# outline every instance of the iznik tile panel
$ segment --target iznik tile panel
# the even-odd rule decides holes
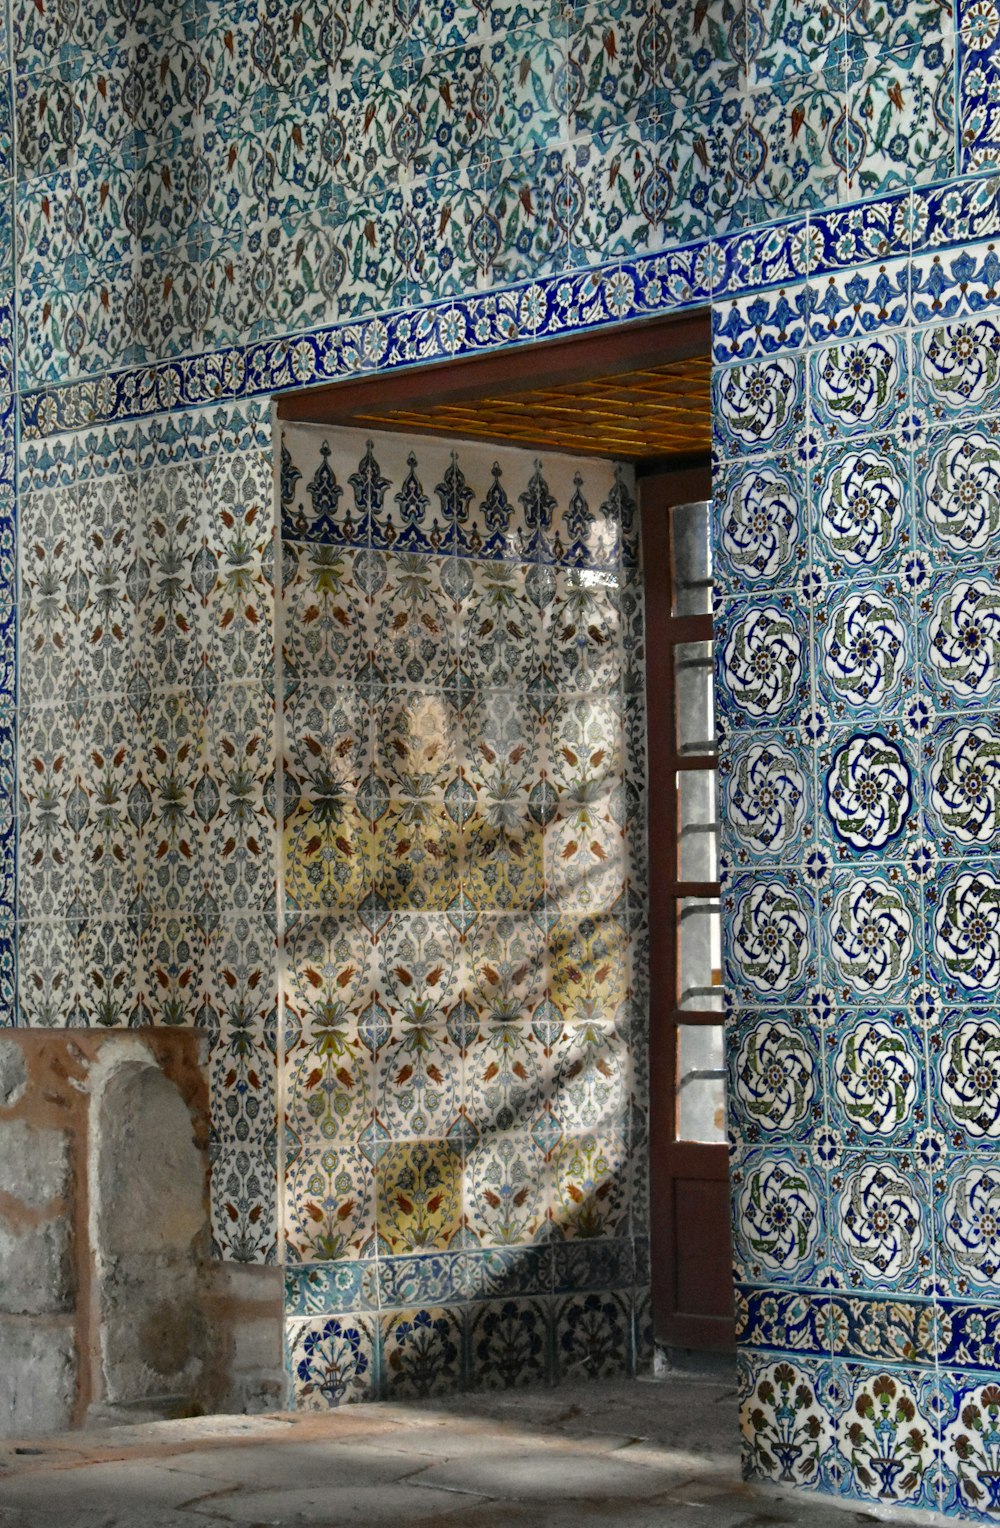
[[[806,324],[785,321],[792,290],[759,289],[744,309],[717,309],[715,394],[718,707],[720,711],[732,1206],[746,1472],[873,1502],[988,1518],[997,1504],[991,1439],[1000,1398],[992,1373],[1000,1248],[996,997],[1000,982],[1000,586],[991,553],[1000,513],[994,475],[999,320],[976,295],[976,273],[993,255],[987,239],[935,256],[953,230],[941,213],[961,210],[946,197],[909,204],[912,254],[880,268],[850,266],[848,328],[830,304],[831,324],[815,322],[838,277],[808,269],[793,298]],[[809,220],[801,247],[819,252],[846,214]],[[788,231],[785,259],[799,265],[795,232]]]
[[[575,562],[563,491],[469,468],[444,491],[449,463],[406,465],[345,463],[322,514],[284,539],[297,570],[284,594],[301,639],[273,668],[269,396],[277,390],[715,303],[719,480],[716,533],[725,742],[730,1095],[747,1469],[787,1483],[990,1521],[1000,1505],[996,1205],[1000,1032],[995,1009],[996,687],[997,181],[998,10],[993,0],[842,5],[636,0],[561,8],[530,0],[352,0],[341,6],[222,0],[206,8],[47,6],[14,0],[0,52],[0,1015],[28,1024],[199,1023],[213,1043],[215,1231],[221,1256],[252,1261],[284,1256],[292,1175],[313,1203],[287,1276],[300,1402],[615,1370],[645,1339],[646,1243],[610,1227],[643,1196],[642,1108],[632,1112],[624,1201],[607,1191],[607,1230],[592,1240],[570,1187],[623,1172],[614,1152],[555,1175],[561,1133],[550,1110],[496,1162],[478,1147],[512,1077],[532,1100],[559,1085],[557,1019],[524,977],[522,953],[475,943],[479,920],[517,921],[551,981],[585,1011],[588,961],[623,958],[553,847],[574,769],[545,735],[585,758],[609,746],[607,713],[578,705],[578,674],[601,675],[607,643],[560,672],[551,622],[559,580],[608,573],[604,552]],[[635,569],[626,554],[621,582],[628,853],[642,845],[641,607]],[[328,1214],[323,1128],[377,1119],[343,1177],[360,1188],[342,1222]],[[433,1032],[433,1060],[412,1039],[439,957],[462,1001]],[[393,958],[338,1053],[316,1050],[326,1013],[356,1010],[376,948]],[[408,738],[432,716],[444,752],[486,739],[456,787]],[[287,706],[301,732],[292,815],[277,783],[275,714]],[[531,1069],[501,1016],[488,1062],[478,1037],[492,1003],[532,1009]],[[528,817],[501,857],[491,782],[505,772]],[[394,854],[420,806],[420,908]],[[646,929],[630,911],[629,982],[642,1007]],[[550,893],[594,929],[581,950],[549,914]],[[617,1059],[643,1099],[644,1050],[630,1035]],[[517,1205],[519,1161],[542,1154],[548,1175]],[[323,1082],[281,1094],[312,1046]],[[538,1238],[562,1183],[568,1237]],[[467,850],[475,832],[494,852],[478,882]],[[292,845],[296,867],[277,914],[277,870]],[[510,760],[513,727],[524,725],[531,762]],[[351,476],[360,471],[368,518],[359,528]],[[436,1123],[457,1106],[458,1138]]]
[[[550,1381],[568,1363],[602,1373],[630,1372],[645,1338],[644,1281],[634,1246],[646,1233],[642,1191],[631,1164],[644,1138],[643,993],[633,982],[633,941],[640,924],[645,875],[638,842],[639,761],[632,746],[639,717],[625,680],[642,618],[635,576],[635,490],[631,472],[608,463],[436,440],[287,425],[281,434],[281,596],[283,1016],[282,1249],[289,1268],[289,1354],[296,1397],[319,1407],[362,1394],[430,1394],[467,1385]]]

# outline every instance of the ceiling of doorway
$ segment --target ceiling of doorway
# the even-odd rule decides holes
[[[356,412],[353,422],[373,428],[424,432],[531,446],[631,461],[696,456],[710,451],[710,358],[698,357],[618,374],[478,398],[474,401],[445,403],[394,410]]]
[[[277,403],[281,419],[441,436],[598,456],[643,464],[645,470],[707,459],[710,449],[710,322],[705,309],[640,326],[535,342],[492,353],[356,377],[282,396]]]

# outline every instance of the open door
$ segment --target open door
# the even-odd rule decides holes
[[[650,801],[649,806],[651,1006],[650,1150],[651,1154],[651,1244],[654,1322],[657,1341],[667,1346],[715,1350],[735,1347],[734,1333],[724,1069],[716,745],[714,713],[709,522],[711,475],[709,465],[643,478],[641,492],[645,598]]]

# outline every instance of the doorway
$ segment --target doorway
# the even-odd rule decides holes
[[[577,1180],[564,1184],[565,1143],[556,1101],[535,1107],[544,1096],[543,1067],[510,1119],[550,1157],[550,1205],[538,1237],[585,1243],[595,1227],[612,1225],[615,1244],[629,1242],[633,1290],[645,1284],[645,1230],[649,1231],[653,1308],[630,1307],[646,1357],[652,1337],[672,1347],[731,1348],[733,1340],[723,1082],[711,668],[711,594],[707,539],[710,490],[709,325],[707,312],[665,322],[565,341],[538,342],[503,354],[337,384],[280,399],[278,415],[283,424],[370,432],[374,439],[433,437],[438,444],[460,442],[622,463],[639,488],[647,625],[634,622],[623,659],[622,708],[629,687],[649,697],[648,762],[639,783],[648,801],[650,873],[628,888],[621,905],[577,921],[584,934],[569,947],[545,898],[517,909],[546,927],[544,997],[532,1011],[534,1039],[546,1053],[568,1003],[576,1004],[574,1022],[595,1032],[568,1068],[551,1061],[555,1089],[568,1079],[588,1096],[595,1127],[588,1135],[577,1118]],[[645,980],[633,957],[644,929],[649,941],[651,979],[648,1110],[644,1057],[630,1053],[632,1158],[614,1160],[601,1134],[620,1054],[602,1049],[601,1026],[612,1020],[578,955],[602,970],[620,959],[631,969],[626,1050],[632,1045]],[[479,558],[488,554],[475,516],[463,522],[466,487],[454,465],[435,474],[442,517],[424,551]],[[574,567],[564,535],[573,514],[556,513],[551,543],[581,611],[601,608],[609,585],[606,567]],[[368,548],[417,545],[406,528],[406,506],[425,491],[413,483],[371,533]],[[525,817],[547,829],[554,796],[552,749]],[[466,1152],[482,1121],[456,1118],[450,1135]],[[395,482],[395,473],[376,462],[343,482]],[[634,599],[640,580],[637,566],[612,589],[612,600]],[[543,673],[537,692],[525,680],[524,699],[545,710],[551,674]],[[587,1261],[555,1260],[553,1293]],[[607,639],[603,619],[574,636],[582,649]],[[466,774],[451,795],[475,809]],[[565,850],[605,849],[567,833]],[[557,1350],[568,1337],[558,1303],[554,1332]],[[633,1209],[617,1218],[610,1208],[621,1195]],[[567,876],[574,913],[583,905]],[[538,615],[539,631],[553,629],[544,610]],[[577,1206],[558,1202],[566,1185]],[[522,541],[516,560],[533,562]],[[476,913],[464,902],[457,921]],[[443,813],[450,798],[442,775]],[[601,833],[618,810],[612,802]],[[473,1235],[467,1212],[462,1236]]]

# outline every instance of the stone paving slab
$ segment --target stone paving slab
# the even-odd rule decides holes
[[[740,1483],[734,1387],[683,1378],[654,1385],[640,1382],[584,1383],[548,1390],[341,1408],[332,1411],[247,1418],[224,1417],[130,1425],[0,1446],[0,1528],[373,1528],[803,1528],[841,1528],[872,1523],[875,1513],[759,1494]]]

